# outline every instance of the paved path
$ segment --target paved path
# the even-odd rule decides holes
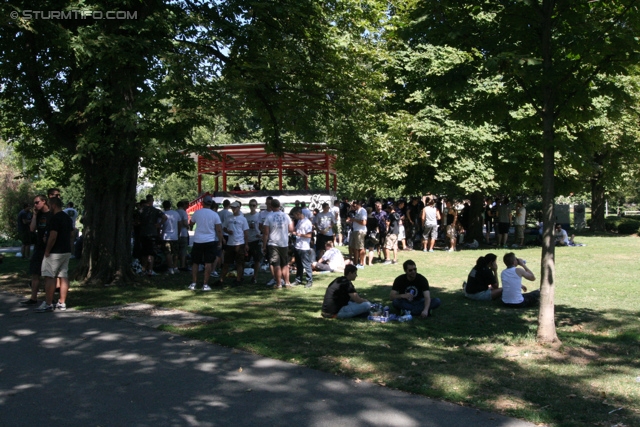
[[[533,424],[401,392],[364,382],[355,381],[291,364],[185,338],[127,322],[97,318],[73,311],[37,314],[31,309],[20,307],[16,296],[0,292],[0,426],[33,426],[54,423],[63,426],[225,426],[261,426],[358,427],[366,426],[437,427],[532,427]]]

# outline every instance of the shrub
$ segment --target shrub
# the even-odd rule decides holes
[[[29,182],[24,181],[16,186],[6,186],[0,190],[0,198],[1,202],[0,209],[0,233],[3,235],[12,239],[19,239],[17,232],[17,217],[24,203],[30,203],[33,199],[34,192],[32,186]]]
[[[614,217],[605,219],[605,226],[608,231],[616,232],[620,234],[632,234],[637,233],[640,228],[640,220],[624,217],[626,218],[619,218]]]

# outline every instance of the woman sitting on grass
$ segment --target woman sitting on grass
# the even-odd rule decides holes
[[[497,255],[490,253],[477,259],[476,264],[469,274],[467,281],[462,284],[465,292],[465,297],[475,300],[488,301],[500,298],[502,294],[502,290],[499,286],[497,275]]]

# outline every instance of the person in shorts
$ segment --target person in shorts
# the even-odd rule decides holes
[[[262,237],[260,229],[260,211],[258,211],[258,203],[256,199],[251,199],[249,202],[250,212],[245,215],[249,228],[248,231],[249,255],[253,260],[253,265],[254,273],[251,282],[255,284],[257,281],[257,276],[260,269],[260,265],[263,257],[262,250]]]
[[[248,234],[249,227],[247,221],[241,212],[241,203],[237,201],[230,204],[230,208],[232,212],[232,216],[227,216],[223,225],[222,230],[228,237],[225,251],[224,260],[220,282],[225,279],[230,265],[235,265],[237,274],[235,284],[238,285],[242,284],[244,273],[244,266],[245,254],[249,251]]]
[[[71,237],[73,229],[72,219],[63,210],[63,205],[61,199],[57,197],[51,197],[48,202],[52,215],[48,224],[46,233],[47,237],[41,269],[41,274],[45,279],[45,286],[46,300],[35,310],[40,313],[51,312],[55,309],[63,311],[66,310],[66,300],[69,288],[68,271],[68,266],[71,255]],[[58,278],[60,283],[59,295],[59,299],[54,307],[53,301],[54,295]]]
[[[435,198],[428,198],[425,206],[422,212],[421,219],[422,224],[424,224],[422,245],[423,243],[423,252],[433,252],[438,234],[438,222],[441,218],[440,212],[435,205]]]
[[[362,206],[362,202],[359,200],[354,200],[353,204],[355,213],[354,217],[347,220],[352,226],[352,232],[349,241],[349,245],[350,251],[353,257],[354,263],[358,269],[364,268],[365,248],[365,238],[367,230],[367,211]]]
[[[188,287],[189,290],[196,290],[197,277],[200,264],[204,264],[204,275],[202,291],[210,291],[211,289],[208,283],[211,273],[213,263],[218,255],[218,245],[222,238],[222,230],[220,218],[217,213],[212,210],[213,199],[208,195],[203,198],[203,208],[193,213],[189,224],[196,226],[193,238],[194,243],[192,250],[192,282]]]
[[[282,282],[287,287],[291,286],[289,279],[289,233],[293,233],[294,229],[294,225],[289,216],[280,210],[280,202],[276,199],[271,200],[272,213],[266,217],[263,228],[263,250],[267,255],[267,259],[269,263],[273,268],[273,274],[274,278],[273,285],[276,290],[282,288]]]

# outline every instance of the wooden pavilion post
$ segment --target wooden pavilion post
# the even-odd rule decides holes
[[[283,165],[282,158],[281,156],[278,156],[278,171],[279,189],[281,192],[282,188],[282,183],[283,173],[282,169]]]

